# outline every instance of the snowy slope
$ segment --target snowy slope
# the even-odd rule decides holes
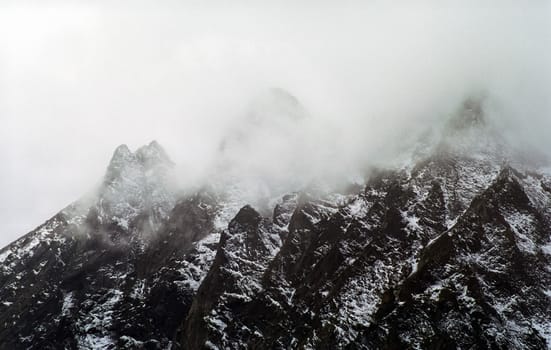
[[[393,169],[371,169],[361,186],[351,182],[345,191],[313,191],[325,184],[316,184],[286,194],[259,178],[239,177],[237,172],[214,178],[212,183],[192,193],[180,194],[172,184],[172,163],[156,141],[133,152],[123,145],[116,149],[98,191],[72,204],[39,227],[0,251],[0,348],[13,349],[373,349],[551,349],[551,171],[519,159],[486,119],[479,101],[469,99],[437,136],[420,142],[423,146],[405,157],[408,161]],[[233,140],[226,147],[240,147]]]

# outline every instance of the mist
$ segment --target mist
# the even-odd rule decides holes
[[[199,185],[220,161],[221,148],[226,147],[221,160],[237,175],[306,181],[317,175],[348,176],[368,165],[388,161],[429,126],[443,123],[465,98],[481,91],[488,95],[493,107],[489,116],[516,143],[551,154],[551,141],[547,134],[551,127],[551,5],[547,1],[511,2],[484,1],[455,3],[430,1],[389,5],[378,2],[277,2],[270,3],[236,2],[165,2],[158,4],[139,2],[0,2],[0,247],[32,229],[99,183],[115,147],[124,142],[134,149],[155,139],[164,146],[177,166],[182,187]],[[274,100],[273,91],[282,92]]]

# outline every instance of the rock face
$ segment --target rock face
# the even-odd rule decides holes
[[[0,348],[13,349],[244,349],[551,349],[551,173],[514,160],[483,119],[483,107],[475,100],[468,100],[438,141],[411,162],[395,169],[371,171],[361,189],[352,187],[344,193],[312,193],[304,189],[265,202],[262,209],[239,204],[236,188],[228,185],[227,192],[206,188],[191,194],[176,194],[170,183],[171,162],[156,142],[132,152],[125,146],[117,148],[98,194],[69,206],[46,223],[0,251]]]
[[[154,142],[132,153],[124,144],[116,149],[98,193],[68,207],[41,226],[2,250],[0,254],[0,300],[0,343],[2,348],[18,349],[101,348],[166,348],[171,345],[176,331],[184,319],[200,282],[208,270],[215,254],[219,235],[214,229],[214,222],[220,209],[211,195],[203,192],[177,199],[170,185],[169,174],[172,164],[160,146]]]

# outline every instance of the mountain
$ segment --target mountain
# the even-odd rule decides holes
[[[179,191],[171,179],[173,163],[156,141],[133,152],[123,145],[117,148],[98,191],[72,204],[33,231],[0,250],[0,349],[461,349],[551,349],[551,172],[538,164],[520,159],[485,117],[483,100],[470,98],[439,131],[426,134],[404,164],[387,169],[371,169],[362,184],[349,183],[329,191],[317,191],[313,185],[282,194],[270,192],[255,203],[246,203],[251,189],[235,175],[187,194]],[[278,90],[278,98],[292,102],[296,111],[296,101]]]

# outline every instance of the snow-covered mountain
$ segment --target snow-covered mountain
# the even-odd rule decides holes
[[[0,349],[497,349],[551,349],[551,175],[548,170],[518,157],[484,117],[484,108],[478,99],[469,99],[441,130],[426,136],[399,167],[369,170],[364,183],[343,184],[338,191],[314,191],[311,186],[248,203],[251,182],[242,182],[234,175],[191,193],[178,193],[171,179],[172,162],[156,141],[133,152],[123,145],[116,149],[99,190],[64,209],[41,226],[0,250]],[[224,147],[242,147],[231,138]]]

